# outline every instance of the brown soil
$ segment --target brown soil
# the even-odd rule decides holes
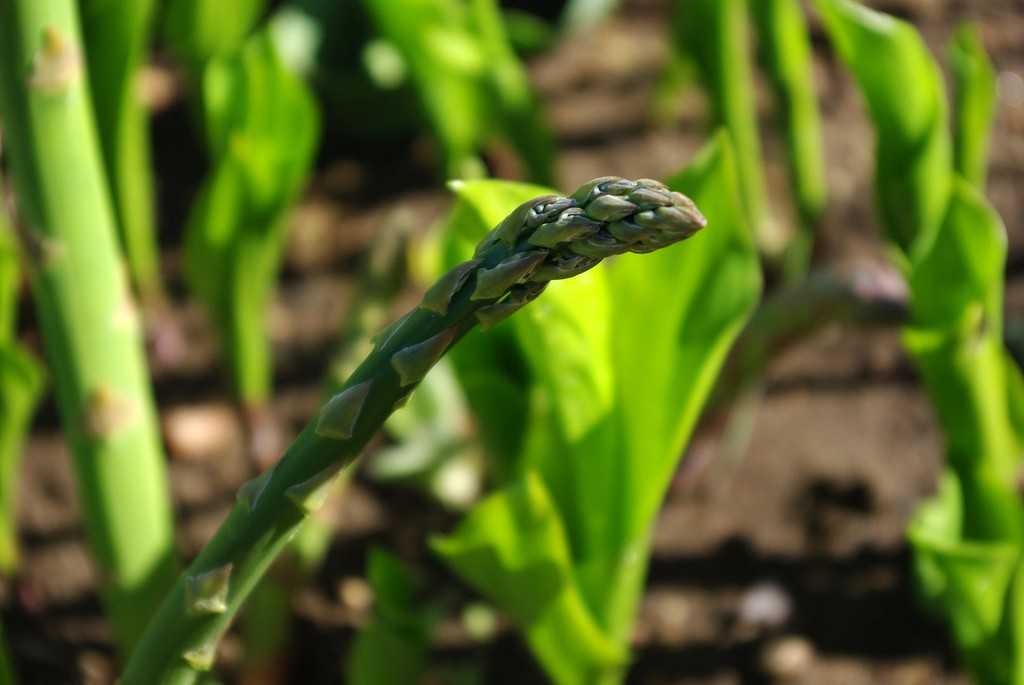
[[[630,682],[647,685],[764,683],[885,684],[965,683],[943,628],[923,614],[914,601],[903,532],[916,504],[933,489],[941,466],[942,438],[894,333],[834,326],[796,345],[771,366],[747,450],[729,449],[720,429],[706,426],[695,440],[658,520],[648,593],[639,616]],[[278,364],[275,415],[289,433],[297,430],[316,408],[320,379],[348,306],[351,281],[371,236],[388,222],[430,223],[447,205],[418,141],[373,159],[344,152],[325,162],[295,217],[284,283],[271,319]],[[697,93],[687,93],[679,120],[658,129],[649,122],[650,96],[667,51],[663,1],[633,0],[615,21],[566,42],[530,66],[559,136],[561,186],[568,188],[597,175],[656,178],[681,168],[705,137],[703,104]],[[115,670],[108,634],[95,593],[96,579],[83,544],[75,489],[51,398],[40,411],[25,459],[20,517],[25,550],[24,572],[0,588],[3,619],[22,683],[109,683]],[[166,230],[167,269],[178,303],[170,314],[172,335],[158,336],[152,351],[157,393],[172,453],[171,470],[183,554],[193,555],[222,520],[248,467],[241,448],[243,433],[230,404],[209,328],[177,280],[178,230]],[[384,543],[423,563],[436,593],[452,593],[454,607],[470,600],[471,594],[431,560],[422,543],[427,532],[452,524],[452,517],[422,497],[359,480],[330,517],[337,530],[324,568],[294,602],[296,622],[286,682],[339,683],[340,665],[360,618],[352,599],[370,545]],[[1008,225],[1011,242],[1009,318],[1024,315],[1024,205],[1024,8],[1018,0],[880,0],[871,4],[915,20],[939,55],[955,23],[966,16],[978,20],[1001,75],[1002,98],[993,154],[990,194]],[[832,196],[821,247],[822,265],[881,258],[870,199],[871,135],[856,90],[831,58],[816,27]],[[203,169],[180,103],[156,119],[157,160],[161,170],[161,200],[166,226],[179,226]],[[488,683],[544,682],[524,648],[508,629],[490,644],[475,644],[453,615],[442,623],[433,662],[448,665],[484,661]],[[765,147],[773,200],[788,197],[780,141],[769,135]],[[229,636],[220,655],[229,672],[238,659],[239,641]],[[786,610],[768,627],[754,608],[765,603]],[[782,226],[792,214],[790,207],[775,205]]]

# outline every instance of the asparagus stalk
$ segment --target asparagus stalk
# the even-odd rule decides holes
[[[537,297],[551,280],[573,277],[593,267],[604,258],[627,252],[650,252],[686,238],[704,226],[705,220],[691,200],[653,180],[630,181],[606,176],[583,185],[572,197],[543,196],[519,206],[481,242],[473,259],[454,268],[427,291],[420,306],[383,330],[376,338],[376,347],[285,453],[277,466],[240,488],[237,503],[224,524],[181,578],[144,634],[121,679],[122,685],[194,682],[198,671],[212,667],[219,638],[254,586],[303,521],[319,507],[333,483],[397,406],[404,402],[434,364],[477,323],[487,329]]]
[[[145,55],[155,0],[79,0],[88,62],[88,71],[105,166],[110,183],[121,243],[136,290],[145,304],[159,305],[163,298],[156,235],[148,121],[139,92],[139,68]]]
[[[175,575],[172,518],[165,471],[137,317],[118,252],[114,216],[109,199],[83,66],[78,19],[74,0],[10,0],[0,3],[0,117],[6,126],[10,169],[20,201],[19,236],[30,265],[29,273],[65,433],[73,453],[87,532],[104,582],[103,598],[119,643],[126,649],[136,638]]]
[[[290,636],[291,608],[290,598],[296,587],[307,581],[322,561],[330,542],[331,528],[325,521],[313,515],[307,519],[270,571],[255,589],[240,620],[246,646],[246,672],[256,678],[274,675],[273,670]],[[371,247],[366,266],[347,316],[338,353],[330,365],[324,387],[325,401],[342,389],[346,380],[373,348],[371,336],[388,322],[390,306],[407,279],[406,267],[408,231],[404,222],[395,222],[381,230]],[[346,479],[341,477],[327,499],[335,498],[344,493]]]

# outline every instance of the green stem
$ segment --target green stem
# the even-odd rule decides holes
[[[102,150],[118,225],[119,235],[127,264],[140,297],[147,304],[159,305],[164,298],[157,249],[148,119],[141,100],[139,70],[146,53],[154,7],[154,0],[79,0],[93,101]]]
[[[777,252],[777,247],[772,245],[772,237],[765,232],[771,227],[765,220],[765,187],[754,83],[749,52],[749,19],[747,13],[747,0],[676,0],[673,22],[677,50],[693,57],[710,100],[714,120],[728,129],[736,144],[739,179],[747,218],[763,249],[769,253]]]
[[[121,681],[123,685],[194,682],[198,670],[211,668],[219,638],[256,584],[310,513],[318,509],[344,467],[352,462],[377,430],[447,350],[479,322],[488,327],[536,298],[551,279],[568,278],[597,265],[604,257],[629,251],[648,252],[684,239],[706,223],[690,200],[653,181],[633,182],[604,177],[582,186],[572,198],[541,197],[519,207],[480,243],[475,259],[456,267],[429,290],[420,306],[379,334],[377,346],[351,376],[340,393],[325,404],[319,416],[306,427],[274,468],[242,487],[237,502],[224,524],[174,587],[133,653]]]
[[[30,261],[30,278],[64,429],[72,450],[88,536],[104,584],[103,598],[120,645],[126,649],[134,642],[175,572],[172,513],[164,463],[137,318],[118,251],[114,215],[111,209],[84,71],[77,14],[73,0],[9,0],[0,4],[0,114],[6,127],[10,169],[20,200],[23,248]]]
[[[958,28],[949,51],[951,72],[954,82],[954,112],[953,121],[954,167],[958,174],[983,192],[986,186],[991,130],[996,110],[998,96],[995,70],[985,50],[977,27],[966,23]]]
[[[813,54],[807,26],[799,0],[757,0],[750,5],[758,30],[760,46],[764,61],[773,83],[781,121],[789,153],[790,174],[805,232],[811,232],[825,206],[827,193],[826,174],[818,100],[814,85]]]

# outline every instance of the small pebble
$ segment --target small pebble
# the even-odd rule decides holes
[[[804,638],[797,636],[788,636],[769,641],[762,649],[760,660],[761,669],[768,675],[779,680],[791,680],[803,674],[810,666],[814,658],[814,649],[810,642]]]
[[[363,577],[351,576],[340,580],[338,587],[338,595],[341,602],[345,607],[355,612],[362,613],[368,612],[372,606],[374,601],[373,589]]]
[[[755,585],[744,594],[739,607],[739,617],[742,622],[749,625],[765,628],[777,628],[785,624],[791,617],[793,608],[790,596],[785,589],[775,583],[769,582],[763,582]]]
[[[162,416],[163,430],[168,450],[172,457],[192,461],[201,461],[217,457],[231,450],[242,437],[236,412],[227,404],[210,404],[176,407],[165,411]]]

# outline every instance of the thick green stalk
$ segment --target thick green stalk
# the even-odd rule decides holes
[[[72,449],[86,527],[95,559],[105,583],[103,598],[120,645],[130,647],[175,574],[172,516],[164,462],[146,368],[140,328],[118,250],[114,217],[108,194],[85,76],[76,8],[73,0],[11,0],[0,3],[0,115],[6,127],[10,169],[18,191],[23,249],[30,263],[30,278],[65,433]]]
[[[127,264],[137,291],[144,302],[158,304],[163,298],[157,242],[148,118],[141,99],[139,73],[146,52],[154,6],[153,0],[79,0],[92,95],[105,165],[118,225],[119,235]]]
[[[765,249],[772,249],[765,233],[765,186],[753,75],[750,64],[747,0],[676,0],[673,22],[677,50],[692,57],[697,66],[703,83],[708,92],[715,121],[727,128],[736,144],[738,172],[744,206],[755,233]]]
[[[194,682],[198,670],[212,666],[218,639],[262,575],[308,515],[317,509],[344,467],[353,461],[375,432],[449,348],[478,323],[490,327],[538,296],[550,280],[572,277],[595,266],[605,257],[626,252],[649,252],[684,239],[706,223],[691,201],[653,181],[632,182],[614,178],[601,178],[584,185],[571,198],[541,197],[518,207],[480,243],[475,258],[454,268],[427,292],[420,306],[378,334],[375,349],[270,470],[241,488],[236,505],[222,527],[180,579],[143,636],[122,677],[122,685]]]

